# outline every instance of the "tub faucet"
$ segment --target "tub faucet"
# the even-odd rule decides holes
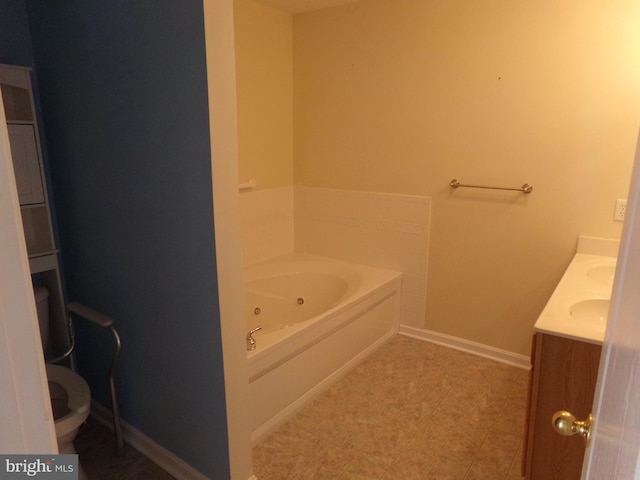
[[[246,337],[246,347],[247,351],[251,351],[256,349],[256,342],[252,335],[256,332],[261,330],[262,328],[261,326],[257,326],[257,327],[249,331]]]

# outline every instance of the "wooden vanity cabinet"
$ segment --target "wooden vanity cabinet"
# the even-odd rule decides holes
[[[552,424],[552,417],[555,412],[564,410],[572,413],[579,420],[585,420],[591,412],[601,353],[601,345],[594,344],[544,333],[537,333],[533,336],[529,393],[529,405],[522,466],[523,474],[527,480],[580,480],[585,449],[584,441],[579,435],[565,436],[556,433]]]

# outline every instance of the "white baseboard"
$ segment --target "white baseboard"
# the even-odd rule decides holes
[[[400,325],[400,334],[422,340],[437,344],[493,360],[527,370],[531,367],[530,357],[499,349],[460,338],[424,329]]]
[[[123,435],[126,442],[160,467],[176,478],[183,480],[207,480],[210,479],[195,469],[171,452],[164,448],[135,428],[121,420]],[[112,412],[100,404],[92,400],[91,411],[91,416],[106,427],[113,431],[113,419]],[[254,476],[250,480],[257,480]],[[114,450],[115,448],[115,438],[114,440]]]

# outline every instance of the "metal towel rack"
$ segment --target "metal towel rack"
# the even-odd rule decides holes
[[[526,194],[532,193],[533,187],[531,184],[527,183],[518,188],[501,187],[493,186],[476,185],[468,184],[461,184],[457,179],[453,179],[449,184],[451,188],[465,187],[487,189],[503,190],[516,191],[520,191]]]

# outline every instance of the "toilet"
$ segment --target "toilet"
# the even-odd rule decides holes
[[[90,390],[83,378],[66,367],[55,365],[46,365],[46,370],[55,425],[56,435],[60,454],[76,454],[73,442],[79,428],[87,418],[90,412]]]
[[[85,380],[70,369],[57,365],[47,364],[46,369],[59,452],[63,454],[77,454],[73,442],[79,428],[86,420],[90,412],[90,405],[91,399],[90,390]],[[48,344],[49,317],[48,312],[48,290],[43,287],[34,287],[34,293],[43,347],[43,351],[46,351]],[[85,480],[87,476],[79,463],[79,480]]]

